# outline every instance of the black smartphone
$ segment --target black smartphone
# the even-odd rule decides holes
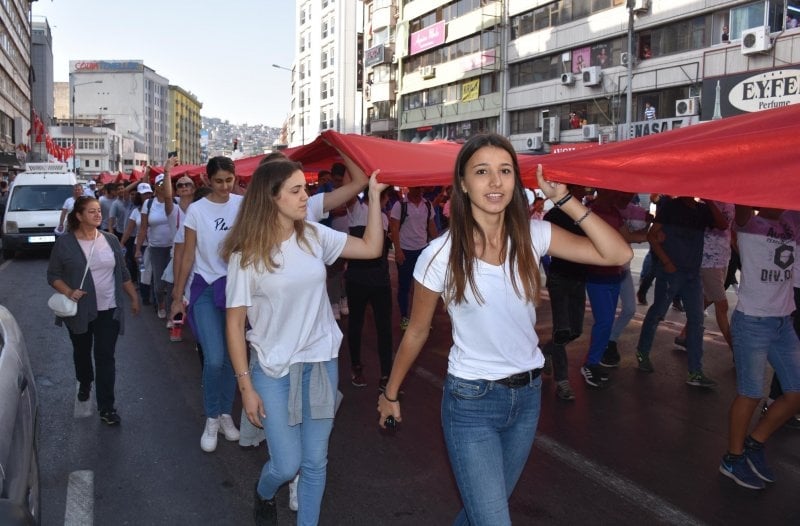
[[[178,153],[178,151],[176,150],[174,151],[168,152],[168,158],[177,157]]]

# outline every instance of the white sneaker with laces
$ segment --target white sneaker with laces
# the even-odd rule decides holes
[[[298,511],[298,500],[297,489],[299,481],[299,474],[289,483],[289,509],[293,511]]]
[[[225,414],[221,414],[219,418],[220,429],[224,436],[226,440],[231,441],[238,441],[240,437],[240,432],[236,427],[232,419],[231,415]]]
[[[205,428],[200,443],[202,451],[209,452],[214,452],[217,446],[217,441],[220,425],[219,419],[215,418],[207,418]]]
[[[348,301],[346,297],[342,297],[340,301],[340,311],[341,315],[349,315],[349,310]]]

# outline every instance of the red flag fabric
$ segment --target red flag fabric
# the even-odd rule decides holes
[[[645,137],[554,155],[518,155],[524,183],[531,188],[536,186],[536,165],[542,163],[546,178],[559,181],[633,192],[693,196],[735,203],[800,210],[800,186],[797,153],[800,149],[800,104],[707,122]],[[460,145],[452,143],[416,144],[326,131],[313,142],[292,152],[291,158],[305,164],[330,165],[336,157],[335,145],[368,174],[377,168],[381,169],[380,181],[399,186],[451,185],[455,161]]]

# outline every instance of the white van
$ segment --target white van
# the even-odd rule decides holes
[[[73,187],[77,182],[75,174],[68,172],[66,164],[60,163],[27,163],[25,172],[18,174],[10,186],[2,227],[2,247],[3,259],[12,259],[16,251],[52,247],[56,240],[55,230],[59,221],[62,207],[66,199],[72,196]]]

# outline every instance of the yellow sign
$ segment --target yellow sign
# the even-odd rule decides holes
[[[478,78],[474,80],[468,81],[462,84],[462,89],[461,102],[467,102],[478,99],[480,88],[479,90],[480,82]]]

